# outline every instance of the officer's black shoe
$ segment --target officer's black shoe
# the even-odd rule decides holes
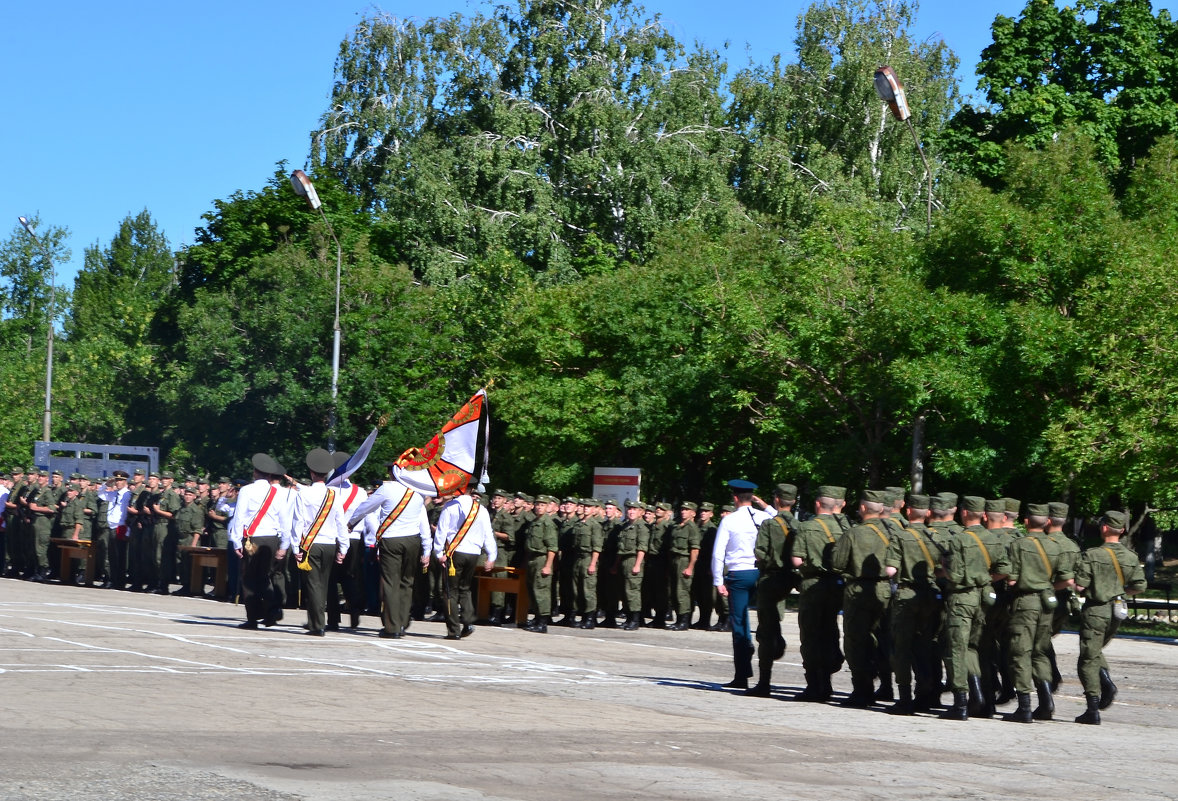
[[[1086,695],[1087,708],[1085,712],[1074,719],[1076,723],[1091,725],[1101,725],[1100,710],[1100,696]]]
[[[1117,687],[1113,682],[1110,674],[1107,668],[1103,668],[1099,670],[1100,685],[1101,693],[1099,697],[1099,709],[1103,710],[1108,708],[1113,702],[1117,695]]]
[[[1052,720],[1055,707],[1049,680],[1041,680],[1036,682],[1036,687],[1038,698],[1038,706],[1033,712],[1032,716],[1034,720],[1044,721],[1048,721]]]
[[[337,632],[341,629],[338,623],[329,623],[326,627],[326,631]]]
[[[464,638],[468,637],[475,632],[475,627],[471,625],[465,625],[460,633],[460,637]]]
[[[722,685],[723,688],[747,690],[749,687],[747,677],[738,676],[729,682]]]
[[[621,627],[622,630],[627,631],[633,631],[639,629],[639,624],[638,613],[630,612],[626,612],[626,622]]]
[[[1004,718],[1008,721],[1023,723],[1032,723],[1034,719],[1031,704],[1030,693],[1017,692],[1018,705],[1015,711]]]
[[[964,721],[968,720],[969,716],[969,695],[968,691],[953,692],[954,699],[954,703],[945,710],[940,716],[941,719]]]
[[[888,709],[889,714],[909,716],[915,714],[915,708],[913,700],[911,686],[900,685],[898,688],[899,699]]]
[[[237,625],[241,629],[254,630],[258,629],[258,622],[253,620],[249,620]]]

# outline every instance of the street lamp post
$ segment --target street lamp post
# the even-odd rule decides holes
[[[50,297],[48,313],[47,354],[45,393],[43,420],[43,442],[50,442],[51,422],[52,381],[54,342],[55,272],[52,258],[41,239],[37,236],[34,226],[26,217],[20,216],[18,220],[40,248],[50,267]]]
[[[890,66],[884,65],[874,72],[874,84],[878,97],[887,104],[892,114],[897,120],[906,121],[922,160],[928,179],[928,187],[926,221],[926,232],[931,229],[932,189],[932,173],[911,119],[911,112],[907,103],[904,87]]]
[[[334,451],[335,443],[336,411],[341,343],[340,308],[340,291],[342,264],[342,249],[331,225],[322,209],[322,204],[311,181],[302,170],[295,170],[290,177],[292,187],[296,195],[304,198],[310,208],[319,212],[337,248],[334,319],[333,324],[332,378],[331,389],[331,406],[329,422],[328,451]]]

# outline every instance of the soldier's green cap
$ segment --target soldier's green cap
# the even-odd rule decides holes
[[[1043,504],[1029,503],[1027,507],[1027,512],[1028,516],[1049,517],[1049,504]]]
[[[1005,512],[1009,513],[1016,516],[1020,511],[1021,503],[1018,499],[1007,497],[1003,497],[1003,501],[1005,505]]]
[[[231,483],[231,479],[225,476],[221,476],[217,479],[219,484],[226,484]]]
[[[51,474],[52,475],[62,476],[63,474],[61,470],[59,469],[54,469]]]
[[[863,490],[860,498],[861,502],[872,503],[878,503],[885,504],[890,503],[890,493],[886,490],[869,490]]]
[[[905,495],[905,490],[903,487],[895,486],[889,486],[884,488],[889,495],[889,503],[893,503],[897,500],[903,499]]]
[[[974,513],[980,513],[986,511],[987,506],[987,502],[985,498],[978,496],[964,496],[961,500],[961,509]]]
[[[643,503],[636,499],[632,499],[628,498],[624,503],[625,508],[638,508],[642,509],[646,507]]]
[[[133,471],[134,475],[145,475],[145,470],[142,468],[137,468]]]
[[[721,508],[721,512],[735,512],[735,507],[731,504],[724,504]]]
[[[532,496],[528,495],[528,494],[521,491],[517,491],[514,495],[515,499],[524,500],[528,502],[532,502],[533,500]]]
[[[12,475],[23,475],[25,471],[22,467],[12,468]]]
[[[680,505],[680,510],[685,509],[693,511],[697,511],[698,507],[696,503],[687,501],[689,502],[682,502]]]
[[[958,494],[948,491],[937,493],[936,497],[943,499],[946,505],[946,508],[956,508],[958,504],[959,498]]]
[[[68,490],[76,492],[81,492],[82,488],[80,484],[75,482],[71,482],[68,486]]]
[[[657,510],[667,511],[671,511],[672,507],[670,503],[666,502],[659,502],[656,506]]]
[[[174,474],[170,471],[165,471],[160,474],[159,478],[170,479],[174,479]]]
[[[996,513],[1005,513],[1006,509],[1006,504],[1004,499],[986,499],[984,506],[984,510],[987,514]]]
[[[845,500],[846,496],[846,488],[835,485],[822,485],[818,487],[817,494],[818,497],[827,498],[840,501]]]
[[[606,506],[614,506],[616,509],[618,506],[617,500],[611,497],[604,499],[602,503],[603,507]]]
[[[583,504],[588,507],[592,507],[597,508],[602,506],[602,503],[598,499],[590,497],[583,499]]]
[[[183,488],[183,494],[198,494],[197,488],[193,487],[187,487],[187,486]]]
[[[198,476],[197,483],[206,485],[210,484],[210,477],[206,475]]]
[[[1048,504],[1050,518],[1067,519],[1069,512],[1069,505],[1062,502],[1052,502]]]
[[[714,504],[711,502],[703,502],[699,504],[699,511],[714,511]]]
[[[940,495],[934,495],[930,497],[929,506],[930,509],[935,512],[944,512],[956,508],[948,502],[948,500]]]
[[[1123,512],[1115,510],[1108,510],[1102,516],[1100,520],[1101,525],[1115,531],[1123,531],[1126,527],[1128,522],[1127,515]]]
[[[80,472],[74,471],[76,472],[71,473],[70,477],[71,481],[74,481],[83,478],[83,476]]]
[[[575,505],[579,503],[581,499],[571,496],[566,496],[559,502],[562,504],[570,504]]]
[[[184,479],[186,483],[197,483],[197,476],[193,474],[186,474],[185,479]]]
[[[528,499],[535,503],[544,503],[557,502],[554,496],[549,495],[545,494],[537,494],[534,498]]]
[[[931,500],[930,496],[923,494],[909,494],[907,498],[907,507],[915,509],[929,509],[931,504]]]
[[[797,499],[798,490],[796,486],[788,483],[780,483],[775,485],[774,490],[774,495],[783,500],[792,501]]]
[[[656,505],[651,503],[644,503],[644,510],[648,512],[654,512],[656,508]]]
[[[506,498],[511,496],[506,490],[501,489],[496,489],[492,494],[493,497],[502,497]]]
[[[154,471],[149,474],[149,477],[160,478],[160,473]]]

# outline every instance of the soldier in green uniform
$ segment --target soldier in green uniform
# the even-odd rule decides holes
[[[692,613],[691,587],[700,552],[701,536],[695,521],[698,506],[692,502],[685,502],[680,505],[680,522],[671,529],[668,551],[669,555],[668,574],[670,584],[669,595],[674,605],[676,620],[670,629],[676,631],[684,631],[690,628]]]
[[[60,536],[67,539],[78,540],[82,539],[82,533],[84,526],[84,513],[83,506],[84,502],[81,496],[82,488],[79,483],[72,482],[64,487],[65,492],[62,499],[63,505],[59,514]],[[84,581],[84,570],[73,571],[71,566],[71,570],[58,577],[62,583],[70,583],[81,585]]]
[[[644,505],[636,500],[630,499],[625,502],[626,521],[618,531],[617,560],[611,570],[621,588],[625,618],[622,630],[630,631],[638,629],[642,622],[642,588],[644,564],[649,543],[649,531],[643,519]]]
[[[601,626],[607,628],[618,628],[617,618],[621,596],[616,575],[610,572],[617,560],[618,534],[624,522],[621,512],[616,500],[609,498],[604,501],[603,506],[604,518],[601,523],[602,531],[602,548],[598,563],[598,609],[602,612],[603,618]]]
[[[842,607],[843,581],[833,566],[834,547],[843,533],[835,514],[844,500],[846,488],[832,485],[818,486],[814,507],[815,515],[799,524],[792,548],[791,561],[799,578],[798,620],[801,653],[806,685],[794,700],[822,702],[830,698],[832,692],[830,676],[839,670],[843,662],[843,655],[839,647],[838,615]]]
[[[152,512],[154,520],[152,562],[155,578],[154,593],[165,595],[169,593],[169,587],[175,576],[177,548],[179,535],[174,518],[182,503],[180,496],[173,488],[174,476],[169,472],[165,472],[160,475],[161,487],[158,497],[152,503]]]
[[[128,550],[129,588],[133,591],[144,591],[155,581],[150,570],[149,546],[154,526],[151,508],[158,490],[159,476],[155,472],[145,477],[143,469],[138,469],[134,472],[131,488],[131,498],[128,508],[128,521],[130,538]]]
[[[574,530],[579,520],[583,520],[586,514],[584,498],[567,497],[559,502],[557,512],[554,518],[557,530],[558,547],[557,558],[554,568],[553,597],[553,609],[561,612],[562,618],[555,624],[570,627],[576,626],[574,578],[576,558]]]
[[[721,618],[716,625],[723,623],[727,610],[727,598],[719,594],[712,580],[711,571],[711,556],[714,548],[717,524],[714,518],[714,503],[703,502],[698,505],[697,523],[700,533],[700,549],[701,558],[697,559],[691,587],[694,607],[699,610],[699,618],[691,627],[707,631],[712,628],[712,614],[715,609]]]
[[[175,514],[175,527],[177,531],[177,548],[198,546],[204,530],[205,509],[198,501],[198,489],[194,486],[185,486],[182,496],[182,506]],[[185,595],[201,594],[203,587],[191,587],[191,555],[186,551],[181,551],[180,566],[180,589],[174,594]]]
[[[843,602],[844,652],[852,678],[852,693],[842,702],[846,706],[865,708],[875,702],[874,679],[878,671],[876,660],[880,624],[887,612],[890,592],[884,569],[884,559],[890,542],[885,526],[880,518],[887,513],[889,493],[883,490],[865,490],[861,496],[858,508],[861,524],[852,527],[835,544],[831,565],[846,579]]]
[[[6,577],[14,578],[23,575],[25,564],[25,552],[22,525],[22,512],[20,500],[30,487],[23,468],[18,467],[13,469],[13,483],[4,504],[5,536],[5,547],[7,562]]]
[[[1081,555],[1081,550],[1078,543],[1063,531],[1069,512],[1068,504],[1060,502],[1048,503],[1049,521],[1046,531],[1061,548],[1059,569],[1073,576]],[[1082,610],[1082,601],[1074,590],[1074,585],[1056,591],[1057,603],[1052,616],[1051,637],[1058,635],[1071,614],[1079,615]],[[1062,679],[1053,645],[1050,639],[1047,645],[1047,654],[1051,667],[1052,676],[1051,687],[1053,693],[1057,691]]]
[[[1100,710],[1107,708],[1115,698],[1117,690],[1102,650],[1115,635],[1121,621],[1127,614],[1124,597],[1141,593],[1147,586],[1143,568],[1135,552],[1119,542],[1128,524],[1128,518],[1122,511],[1106,511],[1101,519],[1102,544],[1084,551],[1075,572],[1075,588],[1086,599],[1081,617],[1080,648],[1077,669],[1085,693],[1086,711],[1075,719],[1078,724],[1100,725]]]
[[[793,570],[791,555],[798,524],[791,510],[797,498],[796,485],[782,483],[776,485],[773,495],[773,504],[777,514],[759,524],[754,550],[758,573],[756,587],[757,621],[756,638],[759,673],[757,684],[747,689],[745,694],[767,698],[771,693],[771,678],[773,662],[784,656],[786,645],[781,626],[785,608],[785,600],[792,586]]]
[[[535,615],[523,628],[538,633],[546,633],[550,621],[552,598],[551,586],[555,560],[558,547],[558,534],[554,515],[559,504],[556,498],[550,495],[538,495],[534,503],[536,516],[528,527],[523,549],[527,560],[527,572],[529,591],[533,600]]]
[[[970,714],[993,715],[993,705],[984,703],[980,673],[979,645],[985,623],[985,608],[992,607],[997,600],[991,582],[1005,578],[1008,568],[1006,549],[1002,541],[982,525],[986,506],[986,499],[976,496],[964,496],[961,507],[962,532],[952,537],[945,562],[946,596],[944,635],[945,639],[944,651],[948,685],[954,696],[954,703],[942,716],[948,719],[967,720]],[[977,712],[971,712],[971,705]]]
[[[1004,580],[996,580],[993,585],[998,603],[984,609],[985,623],[978,649],[981,672],[981,682],[983,697],[982,708],[976,712],[978,716],[988,717],[994,714],[994,707],[1008,702],[1016,697],[1010,666],[1006,635],[1013,598]],[[1004,553],[1008,554],[1010,545],[1015,541],[1008,528],[1006,515],[1007,503],[1005,498],[987,500],[985,506],[984,526],[991,536],[1001,542]]]
[[[585,498],[578,506],[578,518],[573,527],[571,546],[571,554],[573,558],[573,592],[576,612],[580,613],[580,619],[575,626],[584,629],[596,628],[598,576],[601,555],[604,545],[604,534],[593,510],[601,507],[597,499]]]
[[[59,509],[58,505],[59,497],[58,493],[50,483],[48,473],[43,470],[39,473],[37,487],[27,498],[28,509],[31,514],[33,537],[33,561],[36,567],[31,580],[38,581],[46,581],[49,577],[49,546]]]
[[[1006,580],[1011,599],[1007,638],[1014,684],[1018,700],[1018,708],[1006,719],[1029,724],[1034,720],[1051,720],[1054,712],[1051,684],[1051,672],[1046,650],[1049,646],[1052,614],[1057,603],[1056,591],[1072,584],[1072,575],[1060,569],[1061,549],[1057,542],[1045,532],[1049,511],[1046,504],[1028,504],[1027,535],[1012,541],[1009,550],[1010,569]],[[1038,707],[1032,711],[1030,696],[1032,685],[1038,693]]]
[[[653,520],[649,527],[649,546],[644,565],[643,592],[643,610],[651,613],[650,627],[662,629],[667,627],[667,616],[670,608],[668,592],[669,588],[668,575],[670,557],[671,531],[673,524],[671,504],[659,501],[654,507]]]
[[[899,697],[889,711],[894,714],[911,715],[920,707],[924,712],[931,708],[940,697],[940,675],[937,642],[940,618],[941,592],[936,580],[936,569],[942,563],[943,551],[924,522],[932,500],[925,494],[910,494],[907,501],[905,527],[891,533],[890,542],[885,558],[885,571],[893,586],[890,610],[891,664]],[[913,688],[915,678],[915,698]]]

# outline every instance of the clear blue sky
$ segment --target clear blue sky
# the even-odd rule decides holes
[[[305,167],[310,135],[328,102],[338,47],[361,18],[378,10],[394,16],[419,18],[482,9],[475,0],[388,0],[378,7],[360,0],[206,0],[200,3],[117,0],[60,0],[48,3],[8,3],[0,29],[0,103],[4,109],[0,135],[4,183],[0,198],[0,237],[18,232],[17,215],[39,216],[43,224],[69,228],[72,260],[58,265],[58,282],[70,284],[89,244],[108,245],[123,217],[148,209],[175,249],[192,242],[203,213],[236,190],[260,190],[280,159],[289,162],[289,169]],[[801,0],[646,0],[646,11],[659,14],[679,41],[719,48],[728,40],[730,63],[736,68],[745,64],[744,47],[758,64],[779,52],[792,61],[796,19],[808,3]],[[973,73],[996,13],[1017,16],[1026,0],[1000,0],[977,4],[946,0],[924,0],[917,17],[916,36],[943,38],[962,60],[962,91],[972,92],[977,81]]]

